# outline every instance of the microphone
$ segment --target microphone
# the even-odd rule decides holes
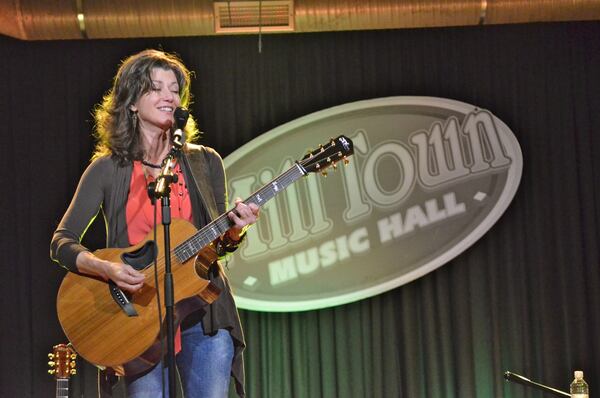
[[[185,141],[185,135],[183,130],[189,117],[189,111],[181,107],[177,107],[174,112],[175,131],[173,133],[173,145],[170,152],[162,163],[161,171],[155,182],[153,196],[157,198],[162,197],[169,193],[168,185],[176,181],[177,175],[172,173],[175,164],[175,160]]]
[[[186,109],[181,107],[177,107],[174,112],[174,119],[176,128],[173,134],[173,143],[176,148],[181,148],[185,142],[185,134],[184,129],[187,123],[189,116],[189,111]]]

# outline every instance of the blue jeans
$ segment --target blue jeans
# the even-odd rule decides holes
[[[228,331],[220,329],[217,334],[210,336],[204,334],[202,323],[199,323],[181,332],[181,340],[182,348],[176,357],[177,365],[185,398],[224,398],[228,396],[229,382],[234,351],[233,341]],[[163,375],[165,395],[168,396],[168,382],[167,371],[159,363],[148,372],[125,378],[125,382],[128,398],[158,398],[162,397],[163,386],[161,380],[161,372]]]

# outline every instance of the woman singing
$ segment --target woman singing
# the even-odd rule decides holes
[[[154,227],[154,209],[147,193],[147,186],[160,174],[160,165],[173,146],[174,114],[176,107],[187,107],[190,102],[190,72],[176,56],[160,51],[146,50],[127,58],[121,65],[115,77],[113,86],[95,110],[97,144],[92,161],[83,174],[72,200],[52,238],[50,257],[69,270],[110,280],[123,290],[133,294],[145,284],[144,274],[126,264],[107,261],[97,257],[81,244],[81,239],[92,219],[101,211],[106,223],[108,247],[129,247],[145,239]],[[242,351],[245,346],[241,326],[229,284],[220,265],[217,261],[210,269],[211,281],[221,289],[221,294],[213,303],[191,314],[182,322],[178,336],[180,347],[176,360],[185,397],[227,397],[230,375],[234,377],[238,395],[244,396]],[[200,229],[217,215],[225,212],[227,204],[226,181],[221,158],[212,148],[186,143],[176,161],[174,171],[179,180],[170,187],[171,217],[185,219]],[[243,237],[245,228],[256,222],[259,212],[256,204],[247,205],[237,198],[234,212],[227,213],[233,225],[217,242],[222,254],[235,250]],[[128,397],[161,397],[163,390],[163,371],[160,363],[142,374],[124,376]],[[185,128],[187,142],[193,141],[198,132],[191,117]]]

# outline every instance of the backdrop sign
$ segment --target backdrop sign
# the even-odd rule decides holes
[[[301,179],[263,206],[259,222],[250,230],[247,240],[228,262],[229,276],[240,308],[265,311],[301,311],[339,305],[381,293],[411,281],[441,266],[461,253],[487,232],[507,208],[519,185],[522,169],[522,156],[518,142],[509,128],[489,111],[454,100],[426,97],[390,97],[350,103],[307,115],[279,127],[244,145],[225,159],[230,198],[239,197],[245,198],[289,168],[307,152],[332,137],[344,134],[354,142],[354,153],[348,165],[329,172],[327,178],[312,173]]]

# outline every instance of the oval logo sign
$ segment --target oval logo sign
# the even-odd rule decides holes
[[[245,309],[265,311],[298,311],[322,308],[351,302],[387,291],[420,277],[453,259],[484,235],[505,211],[515,194],[521,178],[522,156],[518,142],[509,128],[489,111],[459,101],[427,97],[390,97],[345,104],[299,118],[266,133],[240,148],[225,159],[230,198],[247,198],[273,181],[285,181],[296,160],[342,133],[353,142],[354,152],[346,166],[339,162],[337,169],[327,168],[327,177],[311,172],[280,191],[277,183],[273,187],[273,199],[263,204],[259,221],[249,232],[247,239],[229,260],[228,271],[238,306]]]

